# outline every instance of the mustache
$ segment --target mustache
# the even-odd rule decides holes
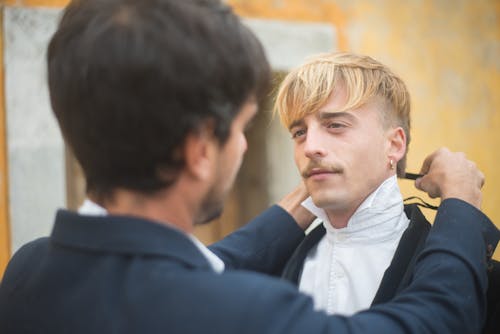
[[[345,170],[340,165],[336,164],[324,164],[313,161],[310,161],[306,167],[302,170],[301,169],[300,173],[303,178],[307,178],[311,176],[313,174],[318,172],[319,171],[329,173],[341,173]]]

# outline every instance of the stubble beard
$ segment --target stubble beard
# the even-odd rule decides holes
[[[208,223],[215,219],[220,217],[223,211],[223,204],[225,196],[218,191],[215,186],[206,194],[206,195],[201,205],[198,217],[194,223],[196,225],[203,225]]]

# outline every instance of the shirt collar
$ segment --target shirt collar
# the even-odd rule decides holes
[[[224,262],[215,254],[211,251],[200,241],[192,234],[187,234],[179,229],[175,226],[171,224],[167,224],[171,227],[181,232],[187,236],[193,243],[196,247],[203,255],[209,263],[214,271],[218,273],[222,273],[225,268]],[[108,215],[107,210],[89,199],[85,199],[85,200],[78,210],[78,214],[82,215],[95,216],[104,216]]]
[[[85,199],[82,205],[78,208],[78,212],[80,215],[101,216],[106,216],[107,214],[107,210],[96,203],[88,199]]]

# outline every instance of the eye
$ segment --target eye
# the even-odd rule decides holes
[[[304,135],[305,135],[306,132],[305,129],[295,129],[297,130],[293,130],[291,131],[292,137],[292,139],[295,139],[300,137]]]
[[[336,122],[331,122],[333,123],[328,123],[327,126],[329,128],[337,129],[338,128],[342,128],[346,127],[346,125],[342,123]]]

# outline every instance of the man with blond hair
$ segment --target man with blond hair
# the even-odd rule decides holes
[[[367,56],[345,53],[319,54],[288,74],[279,88],[275,110],[279,113],[282,123],[290,132],[294,142],[295,162],[311,196],[302,204],[323,221],[299,245],[285,268],[283,276],[298,285],[301,291],[313,297],[315,308],[331,314],[350,315],[374,305],[389,301],[400,291],[407,287],[413,278],[415,261],[423,246],[431,226],[416,204],[404,205],[396,177],[405,177],[406,157],[410,140],[410,96],[405,83],[386,66]],[[426,180],[416,179],[417,185]]]

